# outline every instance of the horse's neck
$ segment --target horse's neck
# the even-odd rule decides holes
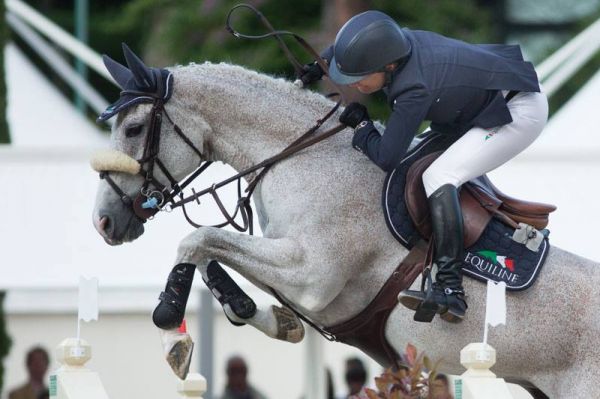
[[[332,103],[319,94],[300,89],[282,79],[276,79],[236,66],[224,64],[206,64],[178,68],[175,72],[175,86],[187,100],[187,111],[201,115],[211,127],[210,137],[203,138],[207,147],[206,151],[211,159],[225,162],[238,170],[242,170],[278,153],[309,128],[325,113],[330,109]]]

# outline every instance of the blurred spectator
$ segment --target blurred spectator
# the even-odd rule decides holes
[[[248,369],[246,363],[242,357],[238,356],[232,356],[227,362],[226,370],[227,380],[224,392],[221,399],[266,399],[264,395],[251,386],[247,379]]]
[[[363,363],[359,358],[349,358],[346,360],[345,371],[345,379],[348,389],[348,393],[345,397],[358,394],[361,390],[366,384],[368,376],[366,368]]]
[[[9,392],[8,399],[38,399],[43,398],[42,394],[48,390],[45,384],[45,377],[49,364],[49,356],[47,351],[41,347],[35,347],[30,349],[26,356],[26,366],[28,374],[28,381],[23,385]]]
[[[453,396],[451,392],[450,387],[449,381],[447,376],[443,374],[438,374],[435,378],[431,388],[431,393],[430,397],[433,399],[453,399]]]
[[[46,389],[39,394],[37,399],[50,399],[49,395],[49,391],[50,390]]]

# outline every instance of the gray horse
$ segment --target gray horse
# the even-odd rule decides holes
[[[346,130],[279,163],[268,172],[257,187],[254,198],[263,237],[257,237],[209,227],[199,228],[181,240],[173,264],[192,263],[207,280],[207,266],[212,259],[225,264],[268,293],[271,287],[297,310],[319,326],[331,326],[349,319],[363,310],[371,301],[408,251],[397,242],[387,228],[381,208],[381,188],[386,175],[361,154],[351,148],[351,130]],[[600,398],[600,320],[596,314],[600,298],[594,291],[600,284],[600,269],[596,263],[553,247],[537,283],[527,291],[508,294],[507,326],[494,329],[489,341],[500,353],[494,372],[530,380],[553,398]],[[164,106],[172,120],[178,124],[206,159],[227,163],[237,170],[242,170],[278,153],[314,124],[334,103],[318,93],[299,88],[290,82],[231,65],[206,63],[171,68],[174,84],[172,96]],[[387,339],[399,353],[409,342],[426,351],[434,359],[444,359],[441,368],[447,373],[461,373],[458,352],[468,343],[480,341],[484,317],[485,285],[467,278],[465,284],[470,306],[465,321],[459,324],[450,324],[436,318],[431,324],[413,322],[413,312],[399,306],[393,310],[386,327]],[[148,130],[151,105],[142,103],[120,112],[112,131],[111,144],[114,157],[97,158],[102,170],[112,170],[112,179],[128,195],[136,197],[144,178],[135,174],[136,160],[142,157],[144,138]],[[144,231],[143,224],[104,179],[99,185],[93,217],[95,227],[108,244],[116,245],[137,239]],[[288,310],[276,306],[258,310],[251,319],[240,319],[225,305],[225,311],[231,320],[252,325],[270,337],[296,342],[303,338],[303,324]],[[176,180],[182,179],[197,167],[200,158],[165,119],[162,125],[159,153],[161,160]],[[167,186],[169,182],[160,171],[155,171],[156,178]],[[324,129],[334,127],[338,116],[337,112]],[[283,324],[281,314],[288,316]]]

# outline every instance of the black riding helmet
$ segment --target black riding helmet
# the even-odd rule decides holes
[[[386,65],[397,61],[401,62],[410,56],[411,50],[411,44],[397,23],[389,16],[379,11],[367,11],[353,17],[345,23],[338,33],[334,44],[333,53],[329,69],[329,76],[335,83],[348,85],[359,81],[369,74],[382,71]]]

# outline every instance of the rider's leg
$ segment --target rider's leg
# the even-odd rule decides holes
[[[432,223],[433,238],[435,247],[434,263],[437,269],[436,278],[433,288],[436,293],[435,297],[442,318],[447,321],[454,322],[462,321],[467,307],[464,297],[464,290],[462,286],[462,272],[461,272],[464,248],[463,218],[458,196],[458,188],[451,184],[446,184],[433,192],[428,198]]]
[[[492,170],[505,163],[529,146],[541,133],[547,118],[547,99],[543,93],[519,93],[507,104],[513,119],[512,123],[493,129],[473,128],[466,133],[443,153],[424,173],[423,180],[432,213],[433,231],[437,246],[434,262],[438,267],[437,286],[435,300],[439,304],[438,313],[447,312],[445,318],[450,321],[460,321],[464,310],[460,298],[460,262],[447,261],[458,256],[457,242],[461,243],[460,253],[463,250],[462,237],[457,234],[462,230],[460,207],[456,207],[456,188],[468,181]],[[404,291],[399,299],[404,305],[414,309],[418,307],[425,295],[412,291]],[[449,295],[445,295],[443,288],[448,288]],[[451,294],[455,290],[459,290],[456,295]]]
[[[445,184],[433,192],[428,199],[432,223],[432,237],[435,246],[434,261],[437,270],[436,281],[426,292],[410,290],[405,290],[400,293],[399,299],[402,304],[416,311],[415,320],[419,321],[430,322],[437,312],[445,320],[451,322],[460,322],[464,316],[467,307],[464,297],[464,290],[462,286],[462,274],[461,269],[464,249],[463,230],[463,221],[457,187],[451,184]]]

